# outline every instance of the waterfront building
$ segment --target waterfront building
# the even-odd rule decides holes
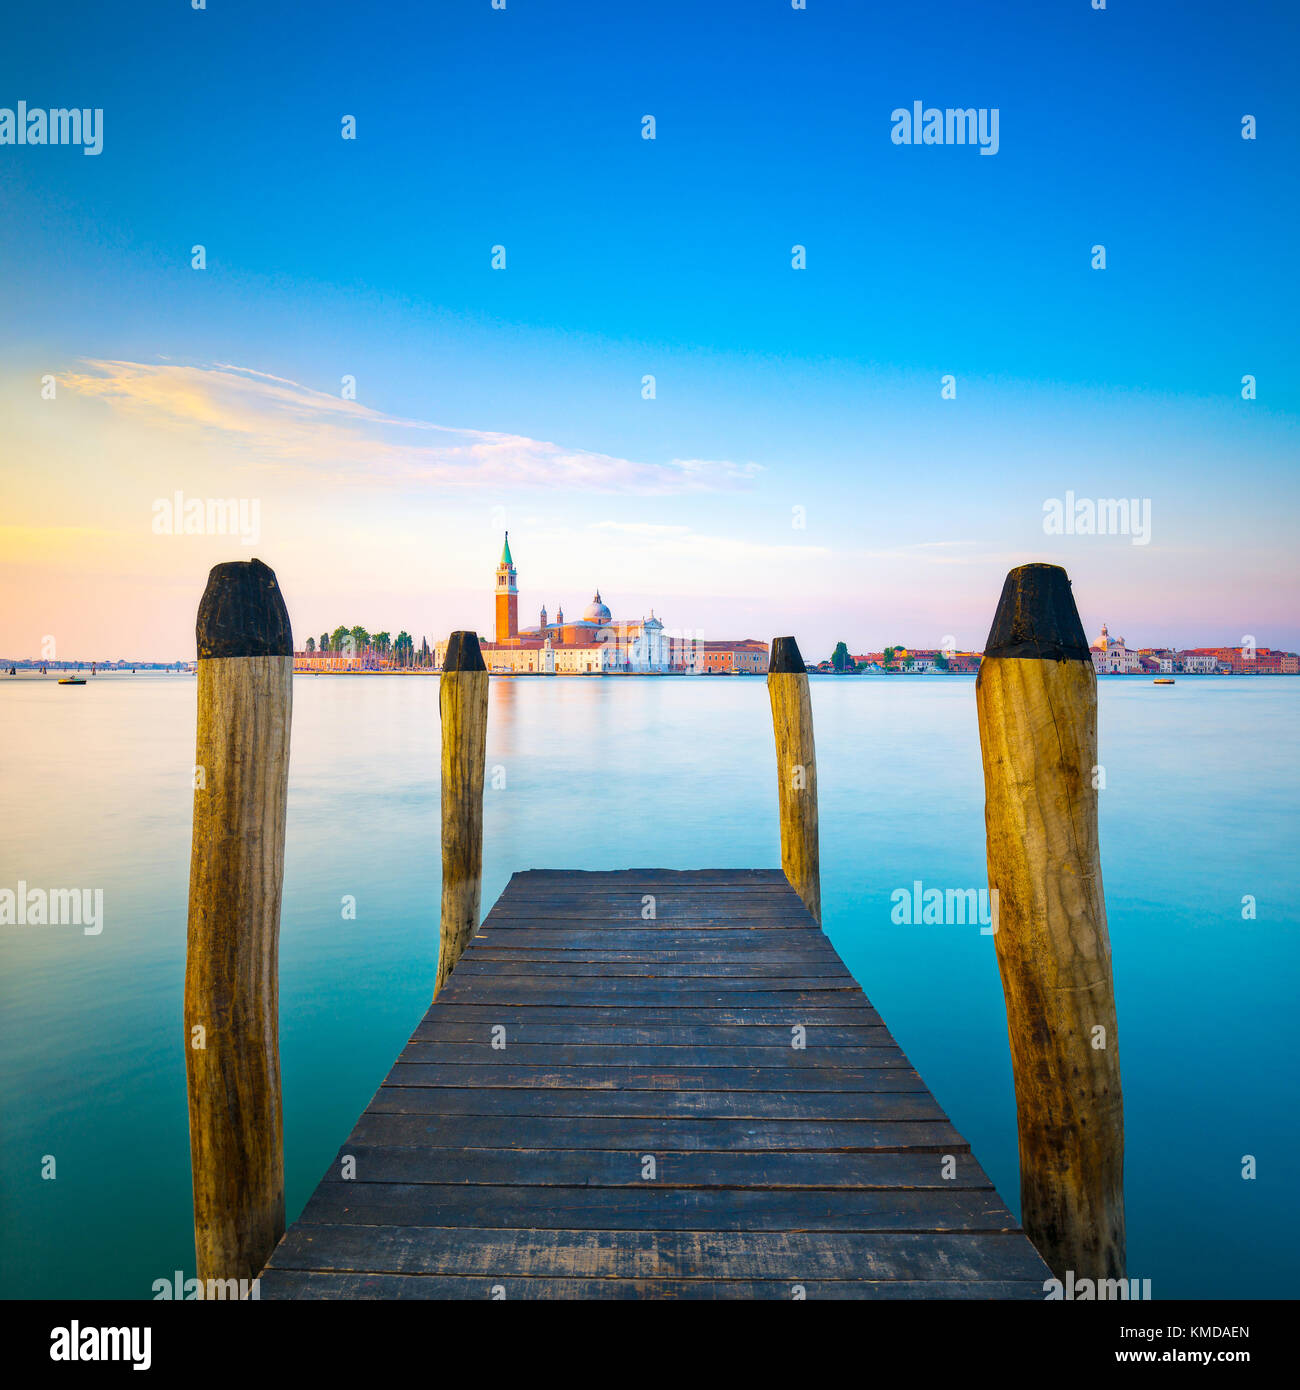
[[[1176,669],[1177,654],[1173,649],[1141,648],[1138,652],[1144,670],[1164,674],[1172,674]]]
[[[766,674],[768,668],[769,652],[767,644],[756,639],[744,639],[740,641],[704,641],[699,644],[703,649],[700,669],[703,674],[749,675],[756,674]]]
[[[884,651],[850,655],[850,659],[859,667],[874,667],[883,670],[908,673],[972,674],[977,672],[982,658],[981,652],[949,651],[942,649],[922,649],[899,647],[893,650],[892,660],[887,664]],[[941,656],[947,666],[940,663]]]
[[[507,532],[494,580],[495,630],[492,640],[479,640],[488,671],[506,674],[632,674],[665,672],[671,669],[671,657],[662,622],[654,614],[636,621],[615,621],[598,590],[580,619],[566,620],[561,606],[551,622],[543,605],[537,625],[520,628],[518,614],[518,578]],[[442,669],[447,645],[446,639],[435,644],[435,668]]]
[[[1191,649],[1182,653],[1185,670],[1214,670],[1243,675],[1294,674],[1295,670],[1288,670],[1290,654],[1266,647],[1235,646]]]
[[[348,655],[340,652],[326,651],[295,651],[293,659],[293,669],[294,673],[317,674],[358,673],[368,669],[379,669],[377,658],[373,658],[370,666],[366,665],[365,657],[360,655]]]
[[[1104,623],[1100,635],[1090,648],[1093,663],[1097,674],[1129,674],[1138,672],[1142,669],[1138,651],[1128,649],[1123,637],[1111,638]]]
[[[1214,674],[1220,671],[1220,663],[1217,654],[1209,649],[1188,649],[1179,653],[1178,670],[1190,674]]]
[[[518,576],[507,533],[494,579],[495,630],[492,639],[479,638],[487,670],[503,674],[574,675],[747,673],[764,674],[767,669],[767,645],[750,638],[735,642],[704,642],[699,634],[670,634],[652,608],[647,618],[616,620],[597,589],[580,618],[567,619],[560,604],[552,621],[544,604],[535,625],[520,627]],[[434,646],[434,669],[442,669],[448,642],[444,639]]]

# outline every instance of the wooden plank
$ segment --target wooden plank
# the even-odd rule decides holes
[[[731,891],[713,888],[687,891],[666,890],[661,886],[643,885],[616,892],[569,894],[539,887],[517,888],[512,885],[490,909],[489,915],[520,916],[534,910],[543,912],[558,909],[603,907],[615,912],[632,909],[652,922],[662,908],[720,914],[775,913],[786,915],[812,933],[820,931],[810,917],[798,915],[802,904],[790,889],[767,891],[750,889]]]
[[[865,999],[851,975],[798,975],[787,972],[761,978],[750,974],[678,975],[669,973],[627,974],[617,970],[581,971],[571,966],[561,968],[562,973],[533,974],[522,967],[468,968],[456,974],[464,992],[483,994],[498,987],[512,991],[526,991],[539,1002],[582,995],[641,999],[653,1005],[658,997],[671,1000],[698,995],[788,993],[811,994],[822,993],[851,994],[861,1000]]]
[[[811,936],[819,929],[800,915],[799,907],[784,899],[773,899],[766,903],[728,899],[724,897],[695,901],[644,894],[640,897],[603,900],[588,898],[561,901],[549,898],[533,904],[494,908],[484,920],[488,923],[509,922],[544,925],[567,917],[591,918],[614,923],[632,923],[644,929],[652,929],[668,921],[731,923],[741,930],[750,924],[779,923],[787,930],[800,930]]]
[[[707,980],[711,988],[715,981],[741,979],[752,982],[770,980],[828,980],[848,983],[848,987],[858,988],[844,965],[832,960],[785,960],[774,963],[715,961],[694,963],[660,962],[649,960],[623,962],[576,960],[570,961],[497,959],[476,953],[475,957],[464,961],[457,972],[461,978],[505,979],[518,978],[532,979],[557,978],[568,980],[591,978],[697,979]],[[764,984],[750,983],[749,988],[767,988]]]
[[[624,1043],[577,1045],[534,1044],[511,1039],[506,1047],[497,1049],[484,1032],[472,1040],[411,1041],[398,1057],[398,1063],[419,1063],[459,1070],[491,1064],[538,1068],[548,1071],[565,1067],[576,1077],[589,1070],[612,1067],[623,1068],[633,1062],[637,1068],[746,1071],[761,1073],[772,1070],[794,1076],[806,1072],[913,1070],[903,1053],[895,1046],[860,1047],[849,1050],[816,1046],[799,1050],[775,1047],[754,1048],[718,1043],[696,1047],[640,1045],[632,1049]]]
[[[780,1007],[796,1010],[810,1006],[825,1009],[862,1008],[866,1000],[859,990],[829,982],[820,987],[809,981],[771,981],[760,990],[743,981],[711,981],[706,989],[701,982],[656,980],[648,982],[596,979],[569,982],[522,979],[491,980],[453,975],[442,990],[448,1004],[553,1005],[563,1007],[599,1007],[609,1002],[623,1008],[725,1007],[729,1008]]]
[[[640,1188],[605,1188],[542,1186],[501,1187],[337,1181],[320,1184],[301,1216],[299,1225],[334,1225],[480,1227],[490,1222],[498,1228],[539,1230],[756,1231],[1015,1231],[1017,1222],[992,1189],[946,1191],[902,1190],[663,1189],[644,1182]]]
[[[827,943],[812,943],[800,948],[765,950],[736,947],[723,954],[709,946],[672,950],[660,947],[646,947],[639,950],[595,946],[586,948],[537,946],[524,942],[516,944],[483,941],[463,964],[466,969],[487,962],[527,965],[533,963],[635,965],[742,967],[747,965],[780,966],[829,963],[846,970]],[[731,973],[721,968],[714,973]]]
[[[262,1273],[262,1298],[305,1300],[465,1300],[469,1299],[546,1300],[703,1300],[718,1301],[807,1299],[812,1300],[1043,1300],[1044,1292],[1041,1282],[984,1279],[971,1281],[839,1280],[569,1279],[528,1278],[486,1279],[481,1276],[361,1274],[271,1268]]]
[[[395,1065],[417,1064],[444,1069],[448,1084],[485,1084],[478,1069],[490,1066],[506,1077],[516,1068],[535,1073],[536,1084],[550,1086],[549,1075],[567,1075],[573,1085],[595,1084],[587,1078],[609,1070],[618,1076],[630,1071],[684,1074],[678,1085],[692,1087],[698,1075],[701,1089],[709,1089],[702,1079],[712,1072],[729,1073],[723,1079],[755,1090],[790,1084],[808,1089],[836,1089],[832,1078],[839,1074],[855,1088],[868,1087],[891,1072],[917,1077],[905,1055],[897,1047],[815,1048],[801,1050],[719,1045],[701,1047],[533,1044],[514,1041],[499,1051],[483,1035],[474,1041],[412,1041],[404,1048]],[[462,1083],[456,1076],[475,1077]]]
[[[494,950],[545,948],[549,950],[604,948],[658,951],[707,948],[714,959],[729,959],[743,951],[822,950],[828,943],[816,940],[805,927],[796,931],[786,928],[755,929],[734,927],[712,929],[706,937],[693,927],[662,926],[648,929],[644,923],[612,933],[600,925],[577,924],[567,927],[560,923],[546,928],[522,924],[495,929],[484,926],[472,940],[474,944],[490,944]]]
[[[628,914],[651,921],[664,910],[707,915],[779,915],[801,923],[800,905],[786,893],[751,890],[732,892],[713,890],[695,893],[637,891],[612,894],[582,894],[568,895],[542,890],[530,896],[521,895],[498,903],[490,910],[493,916],[544,916],[549,913],[571,910],[589,911],[604,910],[614,915]]]
[[[489,915],[502,917],[545,916],[548,912],[575,910],[586,911],[602,909],[613,915],[633,914],[652,923],[665,911],[717,916],[776,915],[786,917],[813,934],[820,930],[807,916],[800,916],[801,903],[787,892],[736,891],[667,892],[657,888],[639,888],[619,893],[569,895],[542,889],[508,893],[493,906]]]
[[[724,960],[736,955],[770,952],[840,959],[829,941],[805,927],[757,928],[739,925],[729,917],[729,925],[702,934],[691,924],[641,922],[611,934],[600,921],[548,924],[534,936],[506,923],[500,931],[485,922],[473,940],[494,952],[508,950],[537,951],[542,959],[549,951],[569,949],[563,931],[577,938],[586,938],[590,947],[599,952],[649,952],[656,958],[673,959],[669,952],[684,951],[684,959]],[[718,949],[723,942],[730,942],[730,951],[722,955]]]
[[[983,1278],[1036,1279],[1044,1266],[1022,1235],[1011,1233],[917,1233],[626,1231],[513,1230],[509,1228],[309,1225],[294,1224],[269,1261],[272,1268],[475,1275],[496,1278],[517,1276],[637,1278],[836,1278],[973,1280]]]
[[[577,1117],[460,1116],[452,1118],[415,1113],[367,1112],[358,1120],[350,1142],[369,1145],[458,1146],[493,1148],[596,1148],[653,1153],[663,1150],[691,1151],[798,1150],[824,1151],[921,1150],[943,1153],[965,1151],[969,1147],[949,1123],[936,1121],[786,1120],[727,1118]]]
[[[367,1114],[453,1117],[584,1118],[728,1120],[821,1121],[942,1121],[947,1117],[928,1092],[807,1091],[803,1092],[561,1089],[543,1090],[502,1087],[444,1087],[396,1085],[384,1083],[367,1109]]]
[[[786,905],[790,903],[792,890],[787,883],[739,884],[722,881],[688,883],[647,880],[599,886],[534,883],[517,880],[494,905],[503,911],[516,910],[534,903],[541,904],[556,902],[598,902],[621,903],[637,901],[646,896],[672,901],[690,902],[733,901],[740,905]]]
[[[947,1119],[928,1091],[913,1092],[823,1091],[732,1091],[556,1089],[546,1090],[487,1086],[471,1087],[383,1084],[365,1113],[427,1116],[478,1116],[606,1118],[655,1119],[721,1119],[795,1121],[923,1121]]]
[[[663,1188],[822,1188],[827,1189],[884,1188],[953,1190],[993,1186],[978,1163],[964,1147],[950,1154],[910,1151],[844,1152],[772,1151],[718,1153],[660,1151],[656,1156],[656,1185]],[[356,1183],[382,1182],[524,1186],[645,1187],[641,1155],[633,1150],[436,1148],[349,1143],[327,1173],[325,1181],[337,1180],[344,1154],[352,1159]]]
[[[552,891],[540,890],[531,895],[521,895],[501,901],[491,909],[491,915],[499,917],[545,916],[549,913],[573,910],[585,911],[604,910],[613,915],[628,914],[651,921],[664,910],[707,915],[779,915],[804,925],[799,903],[787,893],[750,890],[731,892],[716,890],[688,893],[638,890],[614,894],[585,894],[565,895]],[[817,931],[815,924],[807,923],[808,930]]]
[[[858,1003],[831,1007],[801,1003],[793,996],[787,996],[784,1007],[763,1007],[728,1001],[728,1005],[659,1007],[627,1006],[617,1003],[595,1006],[540,1004],[513,1006],[506,1002],[468,1004],[440,999],[437,1019],[486,1027],[510,1021],[515,1007],[515,1026],[546,1024],[576,1028],[585,1024],[616,1027],[682,1027],[698,1025],[750,1028],[761,1026],[781,1029],[788,1044],[793,1026],[805,1027],[811,1035],[814,1026],[830,1025],[838,1029],[881,1025],[879,1015],[861,998]]]
[[[645,890],[684,896],[701,896],[711,894],[730,894],[745,901],[765,895],[788,899],[793,890],[783,874],[778,878],[762,880],[738,880],[729,874],[721,872],[707,876],[671,871],[665,874],[627,875],[620,878],[606,877],[611,871],[593,871],[592,879],[549,877],[529,872],[515,874],[497,901],[503,907],[554,897],[618,898],[639,895]]]
[[[725,1023],[684,1025],[636,1022],[582,1023],[533,1022],[531,1011],[509,1022],[502,1043],[508,1050],[524,1045],[573,1047],[591,1058],[593,1048],[636,1046],[672,1050],[666,1060],[683,1060],[680,1048],[698,1049],[700,1065],[714,1064],[713,1049],[727,1049],[736,1063],[751,1054],[755,1064],[800,1065],[839,1065],[843,1059],[826,1053],[839,1048],[899,1051],[888,1030],[878,1023],[806,1026],[803,1049],[793,1047],[794,1033],[786,1023],[770,1025]],[[448,1018],[443,1010],[424,1019],[413,1034],[410,1045],[441,1042],[492,1046],[494,1025],[502,1022],[499,1011],[492,1011],[492,1020]],[[641,1052],[648,1065],[662,1060]]]
[[[753,1091],[781,1094],[788,1091],[855,1091],[928,1093],[918,1074],[909,1067],[824,1067],[820,1068],[659,1066],[599,1065],[540,1066],[523,1064],[512,1059],[454,1063],[439,1062],[427,1063],[400,1059],[385,1079],[385,1085],[399,1087],[472,1088],[506,1087],[528,1091],[578,1090],[639,1091],[701,1091],[724,1090],[730,1093]],[[498,1052],[488,1056],[503,1059],[510,1053]]]
[[[522,915],[574,908],[589,909],[600,907],[616,912],[629,911],[647,917],[665,907],[690,911],[715,912],[731,911],[742,914],[779,913],[800,921],[798,904],[787,891],[778,890],[714,888],[684,892],[673,890],[665,891],[646,884],[647,892],[637,889],[612,893],[564,893],[553,890],[540,889],[530,894],[517,894],[499,901],[491,910],[494,915]]]
[[[653,867],[602,870],[560,869],[548,867],[534,867],[513,873],[507,892],[517,883],[548,883],[564,881],[576,884],[613,885],[629,882],[664,882],[697,883],[717,881],[726,885],[741,884],[789,886],[784,874],[780,868],[680,869]]]
[[[812,944],[811,927],[794,925],[789,919],[773,917],[741,918],[733,915],[676,917],[650,924],[638,918],[619,918],[600,911],[585,915],[575,913],[490,920],[485,920],[479,931],[482,936],[503,942],[518,941],[523,933],[540,945],[561,945],[574,938],[585,938],[588,944],[618,945],[633,942],[643,943],[657,932],[683,946],[688,935],[698,944],[713,942],[716,935],[719,947],[726,942],[761,945],[766,941],[770,948],[800,943]]]

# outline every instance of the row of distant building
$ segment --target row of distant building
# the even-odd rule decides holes
[[[700,632],[669,630],[654,613],[632,620],[616,620],[598,590],[579,618],[566,618],[561,604],[552,618],[542,604],[536,625],[519,626],[518,577],[507,533],[494,578],[495,628],[493,638],[480,637],[480,646],[489,671],[502,674],[537,675],[693,674],[718,675],[764,675],[768,669],[769,643],[758,639],[705,640]],[[1095,667],[1102,674],[1194,672],[1298,673],[1300,661],[1294,653],[1280,653],[1268,648],[1197,648],[1182,652],[1153,648],[1130,650],[1122,638],[1111,638],[1105,625],[1091,650]],[[372,651],[304,651],[295,653],[294,670],[309,673],[404,669],[442,670],[448,641],[396,654]],[[978,670],[981,653],[899,647],[849,657],[854,669],[925,673],[933,672],[970,673]],[[829,661],[813,669],[833,670]]]
[[[1090,648],[1095,668],[1099,674],[1293,674],[1300,674],[1300,655],[1247,643],[1239,646],[1201,647],[1179,650],[1167,648],[1129,648],[1122,637],[1111,638],[1104,623],[1100,635]]]
[[[1097,674],[1300,674],[1300,654],[1251,645],[1175,649],[1154,647],[1130,648],[1123,637],[1112,637],[1104,623],[1099,637],[1090,644],[1090,653]],[[937,672],[976,673],[982,658],[982,653],[900,647],[849,657],[857,669],[921,673]],[[818,670],[833,670],[832,661],[819,664]]]
[[[487,668],[493,673],[526,675],[705,674],[765,674],[768,666],[768,644],[758,639],[705,640],[699,632],[669,630],[654,613],[632,620],[616,620],[598,590],[579,618],[567,618],[561,604],[552,618],[543,604],[536,625],[520,627],[518,609],[518,581],[507,532],[494,583],[495,631],[492,639],[480,636],[480,646]],[[370,653],[296,652],[294,670],[305,672],[357,671],[400,668],[402,663]],[[428,669],[441,670],[445,662],[447,639],[435,643]]]
[[[506,647],[487,641],[480,643],[489,670],[499,674],[662,674],[765,675],[768,668],[769,646],[760,640],[708,641],[667,635],[644,655],[638,647],[638,634],[627,630],[632,625],[610,624],[612,640],[604,644],[560,643]],[[1103,628],[1102,638],[1091,646],[1091,656],[1098,675],[1183,674],[1300,675],[1300,655],[1264,647],[1128,648],[1122,639],[1110,639]],[[976,674],[983,656],[980,652],[900,647],[848,656],[848,671],[914,674]],[[295,653],[295,671],[306,673],[389,671],[410,667],[435,671],[442,668],[447,643],[438,643],[435,650],[415,653],[411,661],[369,648],[359,654],[310,651]],[[809,667],[820,674],[838,670],[830,659]]]

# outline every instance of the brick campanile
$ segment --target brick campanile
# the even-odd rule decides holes
[[[495,640],[499,643],[518,638],[517,577],[508,542],[507,531],[502,555],[496,574],[495,601],[496,605]]]

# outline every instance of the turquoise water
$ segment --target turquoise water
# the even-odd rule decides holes
[[[1151,1279],[1155,1297],[1295,1296],[1296,1203],[1290,1172],[1300,1140],[1292,1044],[1300,914],[1300,679],[1180,679],[1174,688],[1120,678],[1100,682],[1103,865],[1113,947],[1126,1109],[1130,1275]],[[192,677],[104,676],[79,689],[30,680],[0,680],[0,886],[102,887],[106,926],[97,937],[70,927],[0,927],[4,1026],[0,1096],[0,1198],[5,1239],[4,1296],[150,1297],[153,1281],[193,1267],[181,999],[186,921],[195,694]],[[427,1005],[434,973],[439,885],[437,680],[430,678],[297,678],[280,969],[288,1217],[295,1217]],[[1009,1204],[1018,1206],[1014,1108],[1001,997],[991,941],[974,927],[893,925],[890,892],[902,886],[976,887],[984,882],[982,786],[972,678],[814,678],[826,930]],[[484,908],[522,867],[771,866],[779,862],[770,712],[761,679],[494,680],[487,756],[506,784],[486,794]],[[1242,896],[1257,898],[1257,919],[1242,920]],[[340,915],[346,894],[358,900],[355,922]],[[1255,1155],[1258,1178],[1242,1180],[1245,1154]]]

